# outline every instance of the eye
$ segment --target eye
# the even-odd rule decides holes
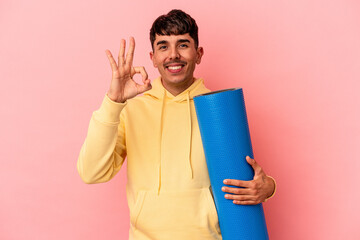
[[[168,47],[165,45],[161,45],[160,47],[159,45],[159,50],[164,50]]]
[[[189,46],[186,44],[180,44],[179,47],[182,48],[187,48]]]

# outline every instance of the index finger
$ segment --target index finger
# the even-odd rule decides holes
[[[135,41],[133,37],[131,37],[130,36],[129,47],[126,57],[126,61],[125,59],[126,63],[125,64],[129,67],[131,67],[133,62],[133,58],[135,46]]]
[[[251,187],[251,185],[250,181],[237,180],[233,179],[225,179],[223,182],[224,184],[229,185],[240,187]]]
[[[105,51],[107,56],[110,63],[111,68],[113,73],[116,72],[116,71],[118,67],[110,51],[111,50],[106,49],[108,50]]]

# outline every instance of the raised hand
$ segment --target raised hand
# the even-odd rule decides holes
[[[144,67],[132,67],[135,47],[135,40],[131,36],[129,48],[125,59],[125,51],[126,41],[123,39],[121,39],[119,52],[118,59],[118,65],[109,50],[105,51],[109,60],[111,66],[112,72],[112,78],[109,91],[107,93],[108,97],[112,100],[118,102],[124,102],[128,99],[132,98],[139,94],[151,89],[150,80]],[[142,76],[143,85],[136,83],[133,79],[134,74],[141,74]]]

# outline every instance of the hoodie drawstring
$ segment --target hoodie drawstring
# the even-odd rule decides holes
[[[210,91],[204,87],[202,78],[200,79],[190,87],[190,88],[179,95],[175,97],[169,96],[170,101],[174,101],[178,103],[186,101],[188,114],[188,121],[186,133],[185,142],[181,143],[185,145],[183,150],[185,154],[184,159],[186,166],[190,179],[194,179],[194,173],[191,156],[192,152],[192,133],[193,129],[192,116],[191,104],[192,96]],[[163,139],[164,117],[165,107],[167,99],[167,91],[163,86],[160,78],[153,81],[153,88],[149,91],[144,94],[161,100],[160,125],[160,143],[159,154],[160,158],[158,164],[158,180],[156,188],[157,193],[159,196],[162,185],[162,161],[164,161],[163,146]]]
[[[192,125],[191,110],[190,97],[190,93],[188,90],[187,95],[188,112],[189,126],[189,143],[188,154],[189,168],[190,174],[190,178],[193,179],[193,172],[191,159],[192,141]]]
[[[162,152],[162,146],[163,128],[163,121],[164,109],[166,96],[166,92],[164,88],[163,92],[163,96],[160,117],[160,152],[159,157],[160,155],[159,164],[159,175],[157,191],[157,192],[159,196],[161,185],[161,170]]]

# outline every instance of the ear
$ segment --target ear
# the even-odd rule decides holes
[[[154,60],[154,54],[152,50],[149,54],[150,56],[151,61],[152,59],[153,65],[156,69],[157,67],[157,65],[155,61]]]
[[[197,55],[196,64],[200,64],[201,63],[201,59],[204,53],[204,51],[202,47],[198,47],[197,51]]]

